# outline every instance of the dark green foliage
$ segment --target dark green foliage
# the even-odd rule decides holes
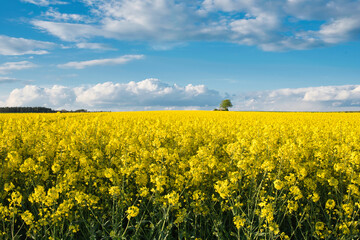
[[[43,107],[1,107],[0,109],[0,113],[52,113],[57,112],[49,108]]]
[[[57,112],[57,111],[50,108],[42,107],[1,107],[0,109],[0,113],[53,113]],[[61,110],[59,111],[63,113],[72,112],[87,112],[87,110],[85,109],[80,109],[72,111],[65,110]]]
[[[229,108],[233,106],[230,100],[228,99],[223,100],[220,104],[220,110],[224,111],[228,111],[228,107]]]

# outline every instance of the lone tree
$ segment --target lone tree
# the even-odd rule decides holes
[[[228,99],[223,100],[220,104],[220,110],[224,111],[228,111],[228,108],[233,106],[230,100]]]

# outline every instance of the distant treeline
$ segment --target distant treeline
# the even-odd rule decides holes
[[[42,107],[0,107],[0,113],[51,113],[60,112],[64,113],[69,112],[87,112],[87,110],[83,109],[76,110],[72,111],[64,110],[54,110],[50,108]]]

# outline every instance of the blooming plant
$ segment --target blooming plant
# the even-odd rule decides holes
[[[180,111],[162,112],[37,114],[0,114],[0,239],[136,239],[359,239],[360,175],[360,113],[268,113]]]

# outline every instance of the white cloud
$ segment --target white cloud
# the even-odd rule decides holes
[[[60,4],[68,4],[68,3],[64,1],[54,0],[23,0],[21,1],[33,4],[40,6],[46,6]]]
[[[147,79],[139,82],[119,83],[106,82],[86,87],[76,87],[72,88],[63,86],[54,86],[50,88],[28,85],[23,88],[15,89],[11,92],[5,103],[6,106],[44,106],[59,109],[63,108],[72,109],[85,108],[89,110],[128,110],[135,109],[139,110],[152,109],[191,109],[212,108],[217,105],[221,100],[221,96],[217,91],[208,89],[205,85],[195,85],[189,84],[184,87],[176,85],[172,85],[162,82],[157,79]]]
[[[35,20],[31,22],[37,28],[45,30],[51,34],[60,38],[65,41],[77,41],[88,38],[92,37],[101,36],[111,38],[110,33],[105,32],[100,28],[96,26],[84,24],[65,23],[46,21]]]
[[[277,1],[259,0],[200,0],[194,1],[158,0],[154,1],[142,0],[82,0],[90,9],[94,23],[71,23],[81,16],[55,12],[51,13],[58,20],[52,21],[33,20],[32,24],[38,28],[46,31],[66,41],[73,41],[77,42],[96,37],[102,37],[121,40],[133,40],[146,41],[156,46],[171,46],[172,42],[176,43],[190,41],[222,41],[257,46],[267,51],[276,51],[296,49],[306,49],[327,46],[345,42],[359,40],[360,22],[360,0],[281,0]],[[69,19],[66,23],[56,21],[62,21]]]
[[[43,88],[36,86],[32,85],[28,85],[21,89],[14,89],[10,94],[8,98],[5,102],[6,106],[43,106],[48,107],[59,106],[64,107],[69,105],[66,104],[73,102],[75,98],[73,91],[66,87],[55,85],[50,88]]]
[[[5,74],[12,71],[16,70],[20,70],[32,68],[36,67],[37,65],[28,61],[22,61],[18,62],[7,62],[0,65],[0,74]]]
[[[43,87],[32,85],[28,85],[22,88],[14,89],[9,95],[2,105],[5,106],[43,106],[55,109],[77,109],[84,108],[90,110],[117,111],[128,110],[155,110],[178,109],[198,109],[211,110],[218,105],[223,98],[217,91],[210,89],[204,85],[195,85],[189,84],[185,86],[180,86],[176,84],[171,85],[156,79],[146,79],[139,82],[117,83],[107,82],[89,86],[70,87],[55,85],[51,87]],[[230,98],[234,106],[231,110],[277,111],[358,111],[360,108],[360,85],[345,85],[343,86],[330,86],[299,88],[291,88],[257,92],[235,95]]]
[[[95,43],[81,42],[83,43],[78,43],[76,44],[77,48],[84,49],[103,50],[115,50],[115,49],[110,47],[105,44],[99,43]]]
[[[284,10],[287,14],[299,19],[303,20],[307,20],[311,19],[314,20],[327,21],[333,19],[341,18],[347,16],[357,16],[360,10],[360,5],[358,0],[287,0],[283,6]]]
[[[3,35],[0,35],[0,55],[19,55],[34,54],[39,55],[49,53],[44,49],[50,49],[54,47],[56,45],[53,43],[47,42],[27,39],[21,38],[16,38]]]
[[[271,39],[273,34],[280,25],[280,23],[276,15],[272,15],[267,13],[262,13],[254,18],[248,18],[231,21],[230,25],[231,29],[234,33],[234,41],[242,44],[251,45],[256,45],[262,42],[267,42]]]
[[[213,90],[209,90],[205,85],[195,85],[189,84],[185,87],[181,87],[175,84],[171,86],[156,79],[147,79],[139,82],[130,82],[126,84],[115,83],[108,82],[96,85],[89,88],[76,88],[77,102],[92,106],[108,107],[111,106],[157,106],[168,107],[175,106],[179,107],[190,106],[212,106],[217,105],[221,98],[218,92]]]
[[[57,66],[60,68],[68,68],[83,69],[87,67],[102,65],[116,65],[128,63],[129,61],[143,59],[145,55],[126,55],[116,58],[102,59],[98,59],[85,61],[75,62],[69,62],[65,64],[61,64]]]
[[[357,18],[347,17],[342,18],[334,20],[326,24],[322,25],[318,33],[318,37],[319,36],[326,42],[331,44],[334,43],[334,44],[350,40],[360,35],[360,15],[358,15]]]
[[[43,15],[43,16],[51,19],[57,21],[73,21],[78,22],[87,21],[87,17],[83,15],[77,14],[60,13],[60,12],[55,9],[51,8],[50,7]]]
[[[234,108],[238,110],[278,111],[343,111],[360,110],[360,85],[345,85],[343,86],[329,86],[287,89],[281,89],[270,91],[255,92],[237,96],[234,101]]]

